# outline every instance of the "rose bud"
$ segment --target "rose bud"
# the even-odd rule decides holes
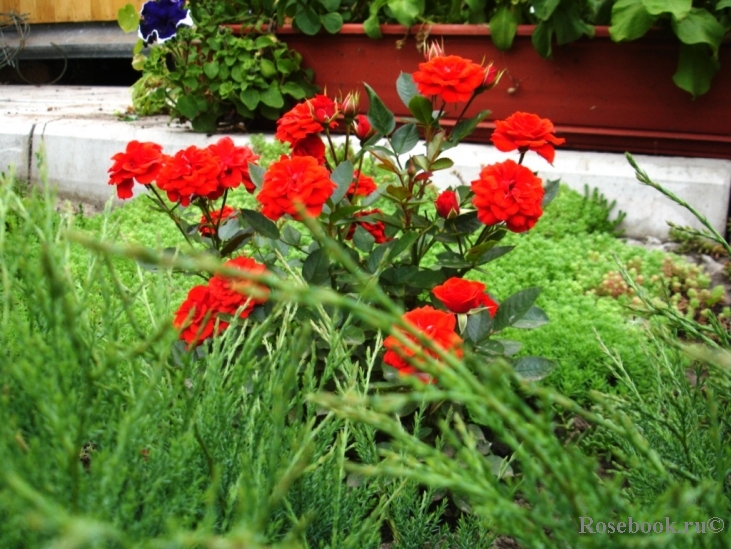
[[[497,83],[498,79],[498,71],[491,62],[484,70],[484,78],[482,84],[483,87],[490,87]]]
[[[366,115],[360,114],[355,116],[353,123],[353,130],[357,137],[362,141],[364,141],[376,134],[375,133]]]
[[[353,119],[357,115],[359,106],[359,91],[350,91],[342,101],[341,106],[341,110],[346,119]]]
[[[448,190],[441,193],[436,200],[435,204],[438,215],[443,218],[449,219],[454,217],[460,214],[459,201],[457,195],[454,191]]]
[[[444,52],[443,45],[440,45],[437,41],[432,41],[427,49],[425,49],[425,60],[429,61],[434,58],[444,56]]]

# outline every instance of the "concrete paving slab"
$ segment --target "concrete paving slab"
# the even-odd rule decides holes
[[[107,185],[107,173],[112,155],[124,149],[130,139],[159,142],[168,155],[193,144],[204,146],[222,137],[192,133],[184,126],[168,123],[168,117],[152,117],[130,122],[119,119],[130,103],[129,90],[124,88],[0,86],[0,171],[8,164],[15,163],[20,174],[27,174],[28,159],[44,145],[49,176],[64,197],[100,204],[114,195],[114,189]],[[638,238],[650,236],[666,240],[668,233],[667,221],[682,225],[701,226],[690,214],[654,190],[639,183],[624,156],[619,154],[567,151],[558,148],[553,167],[535,154],[527,154],[525,164],[546,179],[559,178],[577,191],[584,193],[584,186],[598,189],[608,200],[617,202],[615,212],[624,211],[627,215],[623,224],[627,236]],[[721,232],[725,232],[731,186],[731,161],[722,160],[636,155],[637,162],[652,178],[692,204]],[[517,155],[502,153],[487,145],[464,144],[446,154],[456,162],[453,169],[435,173],[435,183],[442,188],[474,180],[483,166],[510,158],[517,159]],[[249,143],[248,135],[233,135],[234,142],[241,145]],[[34,161],[30,164],[32,180],[38,179]]]

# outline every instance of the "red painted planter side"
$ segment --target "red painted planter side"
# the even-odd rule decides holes
[[[496,88],[478,97],[469,111],[473,114],[482,109],[492,110],[489,120],[503,119],[517,110],[535,113],[553,121],[559,135],[567,138],[567,148],[731,158],[731,70],[721,70],[716,76],[708,93],[694,100],[671,81],[677,65],[678,46],[676,37],[655,33],[633,42],[615,43],[610,40],[606,28],[597,28],[597,37],[554,48],[554,60],[540,58],[530,42],[531,26],[521,26],[510,51],[500,51],[491,43],[488,27],[473,25],[433,25],[429,37],[443,40],[446,52],[480,62],[484,59],[507,71]],[[316,83],[332,95],[358,88],[366,98],[361,82],[366,81],[398,116],[409,115],[395,91],[395,82],[401,71],[414,72],[424,57],[415,47],[419,27],[382,26],[384,39],[374,40],[362,34],[362,25],[348,25],[337,35],[307,36],[287,28],[278,31],[279,38],[301,53],[305,65],[314,69]],[[486,121],[473,135],[473,140],[488,142],[492,124]],[[731,44],[723,44],[720,57],[728,62],[731,57]],[[404,46],[397,49],[397,41],[407,36]]]

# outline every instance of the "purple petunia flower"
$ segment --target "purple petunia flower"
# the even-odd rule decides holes
[[[138,33],[146,45],[164,42],[175,36],[178,27],[183,25],[192,27],[193,23],[189,10],[183,8],[185,0],[150,0],[142,6],[141,15],[141,20]]]

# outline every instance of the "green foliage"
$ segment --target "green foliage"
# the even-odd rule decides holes
[[[302,68],[301,56],[271,34],[259,32],[252,28],[250,34],[235,37],[229,29],[223,29],[209,19],[200,23],[194,28],[180,27],[174,40],[155,46],[143,65],[143,78],[134,86],[135,108],[142,114],[160,111],[162,102],[175,118],[190,120],[195,131],[213,133],[220,125],[235,126],[242,121],[247,124],[276,119],[296,101],[313,94],[317,88],[312,85],[312,72]]]

